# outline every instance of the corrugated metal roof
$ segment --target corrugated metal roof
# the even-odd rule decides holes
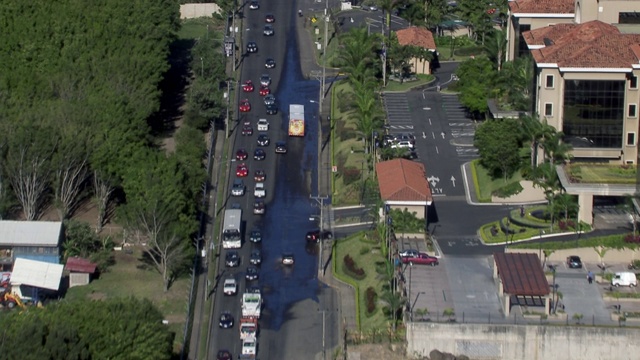
[[[92,262],[88,259],[77,257],[71,257],[67,259],[65,267],[66,270],[74,272],[90,273],[91,274],[96,271],[97,264]]]
[[[11,275],[11,284],[25,285],[58,291],[63,270],[63,265],[36,261],[20,258],[16,258]]]
[[[538,255],[525,253],[495,253],[494,257],[498,272],[498,274],[502,281],[504,293],[512,295],[533,296],[544,296],[550,293],[549,285],[541,265]]]
[[[58,246],[60,241],[62,230],[62,222],[34,221],[24,221],[0,220],[0,245],[11,246]]]

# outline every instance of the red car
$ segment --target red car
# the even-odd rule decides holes
[[[240,112],[248,112],[251,110],[251,106],[248,99],[245,99],[240,102],[239,109]]]
[[[253,129],[250,122],[245,122],[243,125],[242,131],[242,135],[249,136],[251,136],[253,133]]]
[[[246,92],[253,92],[254,90],[254,86],[251,80],[247,80],[242,86],[243,91]]]
[[[270,88],[267,86],[261,86],[259,91],[259,95],[261,96],[265,96],[270,94]]]
[[[406,257],[402,257],[401,259],[402,263],[419,264],[435,266],[439,264],[439,262],[437,258],[423,253],[420,253],[416,256]]]
[[[261,170],[256,170],[254,174],[254,180],[257,182],[264,182],[266,178],[266,174],[265,171]]]
[[[248,152],[244,149],[239,149],[236,153],[236,159],[240,161],[246,160],[248,156]]]
[[[247,164],[242,163],[237,166],[236,173],[237,177],[246,177],[248,174],[248,167],[245,165]]]

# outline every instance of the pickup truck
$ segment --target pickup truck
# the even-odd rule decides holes
[[[257,182],[255,185],[254,192],[254,196],[257,198],[263,198],[266,196],[266,192],[265,187],[263,182]]]
[[[258,131],[268,131],[269,129],[269,122],[265,119],[259,119],[257,123],[257,127]]]
[[[249,338],[256,338],[257,333],[258,329],[258,322],[257,318],[253,317],[243,317],[240,322],[240,327],[239,325],[240,333],[240,337],[242,341]]]
[[[257,343],[257,339],[254,337],[250,337],[243,340],[242,341],[242,355],[251,355],[255,356],[256,355]]]

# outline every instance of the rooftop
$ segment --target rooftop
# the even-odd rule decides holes
[[[430,50],[435,50],[436,48],[435,40],[434,40],[433,35],[429,30],[425,28],[412,26],[412,27],[407,28],[396,31],[397,38],[400,45],[405,46],[409,45],[418,47]]]
[[[60,242],[62,231],[62,222],[34,221],[24,221],[0,220],[0,245],[11,246],[58,246]]]
[[[524,39],[529,47],[542,47],[537,49],[532,49],[531,53],[537,64],[555,64],[559,67],[582,68],[628,68],[639,62],[639,54],[640,34],[623,34],[614,26],[596,20],[581,24],[558,24],[530,31],[523,34]]]
[[[538,255],[527,253],[494,253],[494,259],[497,267],[498,273],[503,285],[504,293],[512,295],[529,296],[547,296],[550,292],[549,285],[541,265]]]
[[[432,202],[432,196],[429,184],[426,178],[426,171],[423,164],[404,159],[395,159],[381,162],[376,164],[376,171],[382,200],[387,201],[405,201]]]
[[[511,12],[515,14],[574,14],[575,8],[574,0],[518,0],[514,1],[509,1],[508,4]]]

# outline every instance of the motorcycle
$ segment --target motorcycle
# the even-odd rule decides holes
[[[303,17],[303,14],[301,10],[298,11],[298,16],[301,17]]]

